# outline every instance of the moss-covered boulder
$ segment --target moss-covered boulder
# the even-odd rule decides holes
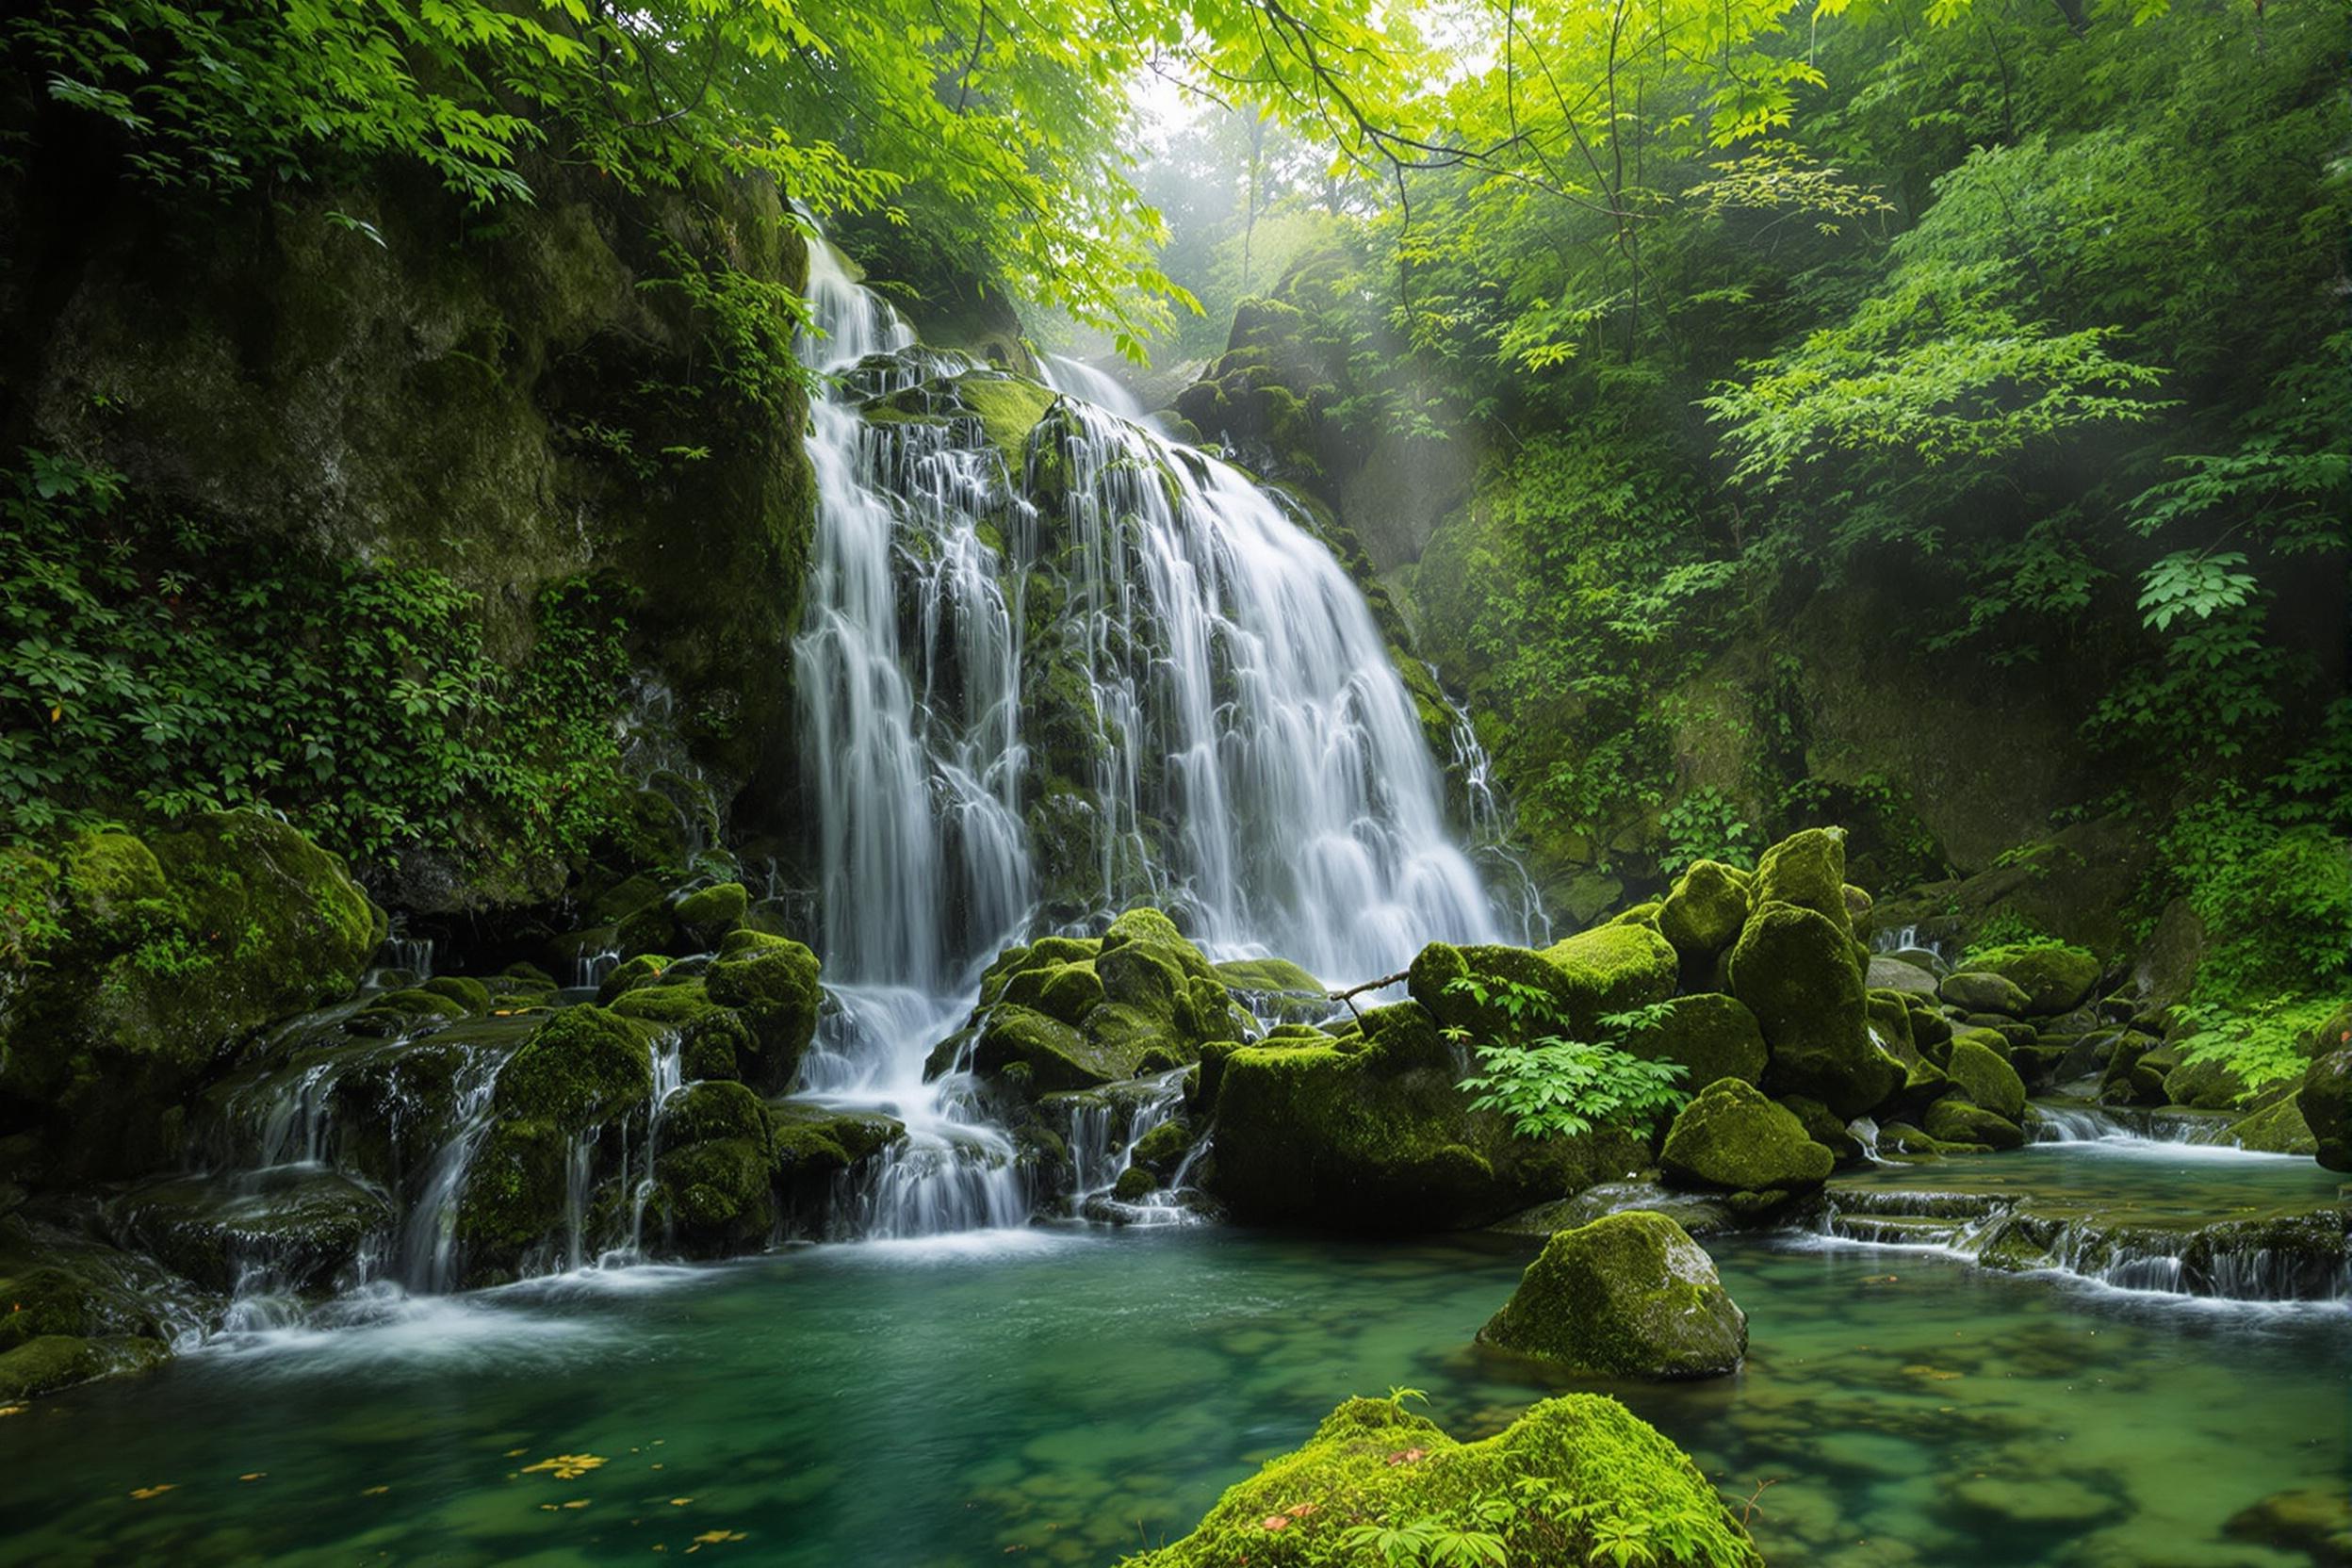
[[[1676,1115],[1658,1158],[1660,1171],[1676,1184],[1730,1191],[1792,1193],[1819,1186],[1831,1173],[1835,1162],[1831,1151],[1811,1139],[1796,1116],[1765,1097],[1756,1087],[1736,1079],[1722,1079],[1707,1086]]]
[[[1939,984],[1937,977],[1927,970],[1903,959],[1883,955],[1875,955],[1870,958],[1866,976],[1866,986],[1871,989],[1883,989],[1934,998]]]
[[[117,1239],[143,1250],[205,1289],[226,1294],[244,1283],[312,1293],[354,1281],[345,1275],[368,1241],[389,1238],[396,1215],[385,1194],[328,1169],[293,1166],[232,1176],[189,1176],[144,1184],[108,1205],[108,1223]]]
[[[1938,997],[1946,1004],[1968,1015],[1994,1015],[2012,1020],[2022,1019],[2030,1009],[2030,999],[2024,989],[2003,975],[1969,968],[1947,976],[1938,986]]]
[[[2103,970],[2096,955],[2082,947],[2050,941],[2000,947],[1971,954],[1968,965],[1969,971],[1998,975],[2017,987],[2025,999],[2022,1013],[2007,1007],[1991,1008],[2022,1017],[2049,1017],[2065,1014],[2091,998]]]
[[[1845,932],[1815,909],[1775,901],[1758,906],[1731,953],[1728,969],[1729,990],[1758,1019],[1770,1054],[1764,1084],[1775,1092],[1799,1093],[1821,1101],[1842,1119],[1862,1115],[1878,1105],[1901,1081],[1901,1067],[1870,1040],[1863,977]]]
[[[1845,891],[1845,836],[1839,828],[1814,828],[1801,831],[1764,852],[1755,874],[1755,903],[1758,907],[1775,901],[1819,913],[1843,936],[1852,936],[1852,918]]]
[[[1710,959],[1737,939],[1752,907],[1752,876],[1720,862],[1703,859],[1692,863],[1676,880],[1658,910],[1657,926],[1686,962]]]
[[[1664,1380],[1723,1376],[1737,1369],[1746,1348],[1746,1318],[1723,1289],[1710,1258],[1674,1220],[1660,1213],[1624,1211],[1552,1236],[1507,1302],[1478,1332],[1480,1342],[1586,1373]]]
[[[1216,1093],[1213,1191],[1243,1221],[1314,1223],[1342,1229],[1404,1232],[1475,1227],[1646,1163],[1640,1139],[1606,1129],[1585,1137],[1521,1138],[1497,1113],[1470,1110],[1469,1098],[1458,1086],[1467,1059],[1442,1037],[1421,1006],[1409,1003],[1367,1011],[1360,1031],[1312,1040],[1287,1037],[1225,1053]]]
[[[2184,1061],[2164,1075],[2164,1095],[2171,1103],[2194,1109],[2225,1110],[2237,1106],[2246,1094],[2249,1086],[2238,1070],[2226,1061],[2211,1057]]]
[[[1975,1104],[2013,1122],[2022,1116],[2027,1097],[2023,1081],[2008,1062],[1975,1038],[1963,1037],[1955,1040],[1944,1070],[1960,1092]],[[1926,1129],[1933,1135],[1936,1129],[1931,1121]]]
[[[0,1098],[38,1110],[38,1126],[60,1168],[91,1175],[127,1175],[173,1159],[173,1105],[213,1069],[220,1049],[269,1021],[351,991],[385,933],[385,921],[335,858],[286,824],[254,811],[198,815],[181,828],[139,838],[113,831],[80,834],[56,860],[13,851],[7,881],[14,909],[0,916],[20,932],[0,953]]]
[[[1582,1039],[1601,1037],[1603,1017],[1628,1012],[1670,998],[1676,987],[1676,952],[1655,928],[1640,923],[1594,927],[1541,950],[1489,944],[1428,944],[1409,968],[1409,991],[1445,1027],[1464,1030],[1473,1041],[1491,1042],[1561,1031]],[[1511,1000],[1513,992],[1537,994],[1547,1019]]]
[[[1004,1091],[1024,1098],[1093,1087],[1200,1060],[1212,1042],[1237,1042],[1249,1019],[1236,1009],[1226,980],[1161,911],[1139,907],[1117,917],[1102,939],[1048,938],[1008,950],[984,974],[978,1004],[963,1029],[934,1049],[925,1070],[935,1077],[960,1060]],[[1295,967],[1261,959],[1266,977],[1288,980]]]
[[[1673,998],[1652,1028],[1635,1033],[1624,1041],[1625,1050],[1649,1060],[1679,1062],[1686,1070],[1679,1087],[1691,1094],[1721,1078],[1737,1078],[1752,1084],[1760,1082],[1768,1061],[1765,1041],[1755,1015],[1736,998],[1719,992],[1699,992]]]
[[[647,1224],[659,1223],[668,1247],[694,1256],[724,1255],[760,1242],[775,1229],[777,1216],[774,1199],[775,1146],[766,1105],[740,1082],[690,1083],[666,1101],[658,1129],[660,1151],[654,1165],[655,1189],[648,1202]]]
[[[2230,1122],[2223,1140],[2250,1152],[2315,1156],[2319,1148],[2300,1107],[2299,1091],[2282,1097]]]
[[[743,927],[727,934],[705,976],[705,991],[710,1003],[737,1010],[751,1035],[755,1050],[742,1065],[744,1081],[768,1093],[789,1088],[813,1038],[822,1004],[819,959],[799,941]]]
[[[694,890],[678,898],[670,911],[676,928],[682,939],[681,950],[700,952],[716,948],[727,934],[743,924],[749,906],[748,891],[740,882],[724,882]]]
[[[1933,1138],[1948,1144],[1980,1146],[1994,1150],[2009,1150],[2021,1147],[2026,1140],[2021,1129],[2011,1119],[1958,1097],[1947,1097],[1928,1106],[1923,1130]]]
[[[1612,1398],[1574,1393],[1539,1403],[1494,1438],[1463,1445],[1392,1400],[1351,1399],[1332,1413],[1300,1449],[1268,1462],[1256,1475],[1229,1489],[1190,1536],[1131,1559],[1127,1568],[1298,1568],[1367,1560],[1339,1541],[1360,1525],[1400,1527],[1451,1513],[1479,1496],[1526,1496],[1530,1479],[1546,1483],[1526,1508],[1528,1537],[1545,1542],[1540,1561],[1549,1564],[1591,1561],[1605,1539],[1656,1536],[1656,1521],[1672,1518],[1679,1542],[1654,1556],[1652,1568],[1761,1568],[1762,1560],[1708,1481],[1680,1450]],[[1513,1557],[1511,1568],[1535,1568],[1535,1557]]]
[[[771,1142],[779,1184],[807,1194],[822,1193],[824,1184],[900,1142],[906,1135],[904,1124],[874,1112],[835,1110],[797,1100],[771,1102],[767,1109]]]
[[[2300,1112],[2314,1141],[2315,1157],[2320,1165],[2332,1170],[2352,1171],[2352,1050],[2337,1050],[2315,1058],[2307,1069],[2299,1095]]]

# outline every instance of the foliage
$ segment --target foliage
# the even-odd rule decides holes
[[[536,648],[515,670],[483,655],[476,603],[444,576],[384,564],[316,562],[240,540],[235,577],[210,568],[232,542],[201,519],[153,513],[126,498],[120,476],[33,452],[21,469],[0,475],[0,837],[33,838],[130,812],[167,819],[246,805],[283,813],[333,850],[378,861],[416,840],[515,857],[581,850],[613,816],[615,740],[611,719],[625,672],[614,609],[579,583],[553,586],[539,600]]]
[[[1710,859],[1743,868],[1751,868],[1764,846],[1763,836],[1745,820],[1736,803],[1710,785],[1688,792],[1661,813],[1660,827],[1665,846],[1657,862],[1660,876],[1671,877],[1698,859]]]
[[[1523,1137],[1579,1136],[1605,1123],[1644,1132],[1683,1105],[1689,1097],[1675,1086],[1687,1070],[1680,1063],[1651,1061],[1629,1054],[1613,1042],[1656,1026],[1668,1009],[1662,1004],[1602,1019],[1606,1038],[1593,1043],[1566,1037],[1566,1021],[1547,991],[1514,980],[1460,976],[1445,988],[1501,1012],[1515,1024],[1544,1031],[1520,1040],[1481,1040],[1474,1044],[1482,1071],[1463,1079],[1460,1086],[1474,1093],[1473,1109],[1496,1111],[1511,1119],[1515,1133]],[[1448,1031],[1449,1037],[1463,1037],[1460,1029]]]
[[[2177,1021],[2190,1025],[2191,1032],[2177,1041],[2184,1063],[2219,1062],[2229,1067],[2247,1085],[2247,1095],[2271,1083],[2302,1077],[2310,1064],[2299,1044],[2344,1005],[2337,996],[2299,998],[2282,994],[2259,998],[2237,1007],[2217,1003],[2183,1004],[2176,1008]]]

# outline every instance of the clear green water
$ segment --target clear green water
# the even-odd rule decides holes
[[[1469,1346],[1529,1255],[1521,1242],[1352,1243],[1206,1228],[1152,1233],[1040,1231],[920,1244],[801,1250],[730,1266],[578,1279],[408,1307],[376,1327],[282,1335],[190,1356],[148,1378],[69,1392],[0,1422],[1,1557],[29,1563],[609,1563],[683,1555],[705,1531],[743,1535],[700,1549],[738,1562],[928,1568],[1008,1561],[1092,1564],[1187,1528],[1225,1485],[1300,1440],[1341,1396],[1413,1385],[1458,1435],[1486,1434],[1555,1385]],[[1938,1257],[1755,1238],[1711,1244],[1727,1283],[1751,1315],[1752,1359],[1740,1378],[1708,1384],[1615,1390],[1690,1450],[1735,1498],[1770,1480],[1753,1526],[1774,1564],[2180,1567],[2305,1561],[2225,1539],[2224,1520],[2272,1492],[2352,1480],[2352,1312],[2152,1301],[2054,1279],[2002,1277]],[[2334,1182],[2308,1165],[2028,1152],[2005,1159],[2173,1193],[2331,1194]],[[608,1462],[569,1480],[523,1466],[563,1453]]]

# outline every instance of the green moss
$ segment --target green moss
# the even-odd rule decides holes
[[[980,421],[985,438],[1001,452],[1011,472],[1017,477],[1021,473],[1028,438],[1055,400],[1056,393],[1029,381],[976,371],[958,378],[954,384],[958,401]]]
[[[483,982],[467,976],[449,975],[436,977],[425,983],[421,989],[456,1003],[467,1013],[480,1014],[489,1011],[493,1003],[490,989]]]
[[[1512,1563],[1579,1564],[1598,1560],[1602,1539],[1654,1541],[1668,1534],[1685,1544],[1676,1555],[1653,1557],[1654,1568],[1761,1568],[1762,1560],[1705,1477],[1677,1448],[1612,1398],[1575,1393],[1539,1402],[1495,1437],[1460,1445],[1428,1419],[1407,1413],[1395,1401],[1349,1399],[1321,1424],[1307,1444],[1228,1490],[1192,1535],[1128,1560],[1127,1568],[1298,1568],[1370,1560],[1338,1543],[1355,1527],[1452,1520],[1457,1530],[1479,1523],[1470,1510],[1480,1498],[1512,1499],[1515,1511],[1509,1527]]]
[[[973,1049],[972,1069],[985,1076],[1001,1077],[1017,1069],[1030,1093],[1039,1094],[1092,1087],[1134,1076],[1131,1055],[1100,1050],[1082,1030],[1036,1010],[1009,1003],[1001,1003],[985,1019]],[[1139,1025],[1136,1032],[1149,1035],[1149,1025]]]
[[[1736,941],[1751,909],[1751,878],[1720,862],[1701,858],[1680,875],[1659,909],[1658,928],[1687,962],[1710,958]]]
[[[1608,1129],[1582,1138],[1519,1139],[1497,1114],[1473,1111],[1456,1083],[1463,1069],[1423,1008],[1409,1003],[1366,1012],[1361,1036],[1325,1037],[1325,1044],[1278,1039],[1203,1061],[1203,1078],[1215,1080],[1216,1190],[1241,1219],[1308,1222],[1393,1232],[1477,1226],[1547,1200],[1562,1197],[1643,1162],[1639,1140]]]
[[[2352,1049],[2340,1049],[2316,1057],[2307,1070],[2298,1097],[2299,1110],[2315,1143],[2315,1158],[2322,1167],[2332,1170],[2352,1171]]]
[[[1832,923],[1841,934],[1851,935],[1851,917],[1843,890],[1846,882],[1844,833],[1839,829],[1813,828],[1797,833],[1765,852],[1756,873],[1755,902],[1758,906],[1774,901],[1815,911]]]
[[[599,985],[596,1000],[600,1004],[609,1005],[628,992],[639,987],[657,983],[674,961],[671,957],[656,953],[643,953],[626,959],[612,969]]]
[[[1654,1212],[1631,1209],[1552,1235],[1506,1304],[1478,1332],[1480,1342],[1592,1374],[1662,1379],[1706,1378],[1736,1371],[1746,1348],[1746,1318],[1723,1288],[1710,1258],[1673,1218]]]
[[[2055,942],[2034,942],[1969,953],[1966,962],[1967,970],[1999,975],[2017,988],[2025,999],[2021,1011],[2004,1007],[1996,1009],[2025,1017],[2050,1017],[2070,1011],[2087,1000],[2096,988],[2103,969],[2096,956],[2084,948]]]
[[[779,1102],[767,1106],[772,1146],[778,1173],[791,1178],[824,1178],[846,1169],[906,1136],[903,1125],[887,1117],[868,1112],[841,1112],[801,1102]]]
[[[627,1021],[595,1004],[583,1004],[550,1015],[498,1072],[492,1102],[501,1119],[540,1123],[567,1135],[604,1122],[643,1103],[651,1095],[652,1080],[647,1037]]]
[[[1136,1165],[1122,1172],[1114,1186],[1112,1196],[1119,1202],[1135,1203],[1158,1189],[1160,1185],[1159,1178],[1148,1168]]]
[[[1659,1154],[1659,1168],[1677,1183],[1733,1191],[1795,1191],[1820,1185],[1835,1168],[1832,1152],[1809,1138],[1799,1118],[1738,1079],[1723,1079],[1707,1086],[1675,1117]]]
[[[129,945],[172,922],[168,890],[160,861],[142,841],[125,832],[88,832],[72,841],[63,858],[61,885],[70,902],[74,926],[88,939],[109,945]]]
[[[1979,1145],[1991,1150],[2008,1150],[2021,1147],[2026,1138],[2014,1120],[1995,1111],[1954,1097],[1940,1100],[1929,1106],[1924,1120],[1924,1131],[1932,1137],[1950,1144]]]
[[[1756,1016],[1735,998],[1721,993],[1704,992],[1672,998],[1662,1018],[1650,1029],[1630,1036],[1624,1048],[1647,1059],[1680,1062],[1687,1070],[1680,1086],[1692,1094],[1721,1078],[1737,1078],[1753,1084],[1760,1081],[1768,1061],[1766,1046]]]
[[[706,982],[702,976],[689,976],[682,979],[637,987],[620,995],[610,1006],[615,1016],[663,1028],[681,1029],[716,1010],[708,997]]]
[[[2225,1139],[2247,1151],[2286,1154],[2315,1155],[2319,1147],[2300,1108],[2299,1092],[2286,1095],[2266,1107],[2252,1112],[2230,1123]]]
[[[740,928],[727,935],[706,976],[706,994],[713,1004],[740,1010],[757,1050],[741,1064],[745,1081],[765,1091],[780,1091],[790,1086],[814,1037],[822,1001],[819,959],[798,941]]]
[[[1730,990],[1756,1015],[1771,1055],[1764,1081],[1774,1092],[1801,1093],[1822,1102],[1843,1119],[1865,1114],[1884,1100],[1902,1079],[1900,1066],[1870,1041],[1863,981],[1842,929],[1813,908],[1767,900],[1751,918],[1730,955],[1727,972]]]
[[[1217,978],[1233,991],[1244,993],[1275,993],[1310,994],[1318,998],[1327,994],[1323,982],[1298,964],[1279,957],[1225,961],[1213,966]]]
[[[743,923],[749,906],[749,895],[741,883],[727,882],[702,889],[679,898],[670,912],[680,932],[690,938],[694,947],[713,947],[725,935]]]
[[[2023,1115],[2027,1093],[2021,1079],[2008,1062],[1976,1038],[1963,1037],[1954,1040],[1945,1071],[1967,1098],[1977,1105],[2013,1122]],[[1926,1130],[1938,1136],[1931,1120]]]

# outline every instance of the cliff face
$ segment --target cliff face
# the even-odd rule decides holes
[[[531,650],[538,590],[578,577],[618,589],[631,630],[630,656],[677,693],[680,737],[748,828],[788,822],[792,809],[790,658],[814,524],[802,394],[781,367],[807,256],[772,188],[745,185],[688,194],[631,195],[589,171],[546,165],[527,171],[538,202],[474,214],[428,180],[383,168],[338,189],[290,188],[220,201],[160,192],[138,181],[86,115],[20,111],[20,162],[0,172],[0,449],[55,451],[122,472],[132,495],[208,518],[230,539],[290,547],[322,562],[366,560],[438,571],[479,597],[486,647],[510,662]],[[549,897],[554,886],[485,886],[444,866],[408,890],[419,906],[463,906]]]

